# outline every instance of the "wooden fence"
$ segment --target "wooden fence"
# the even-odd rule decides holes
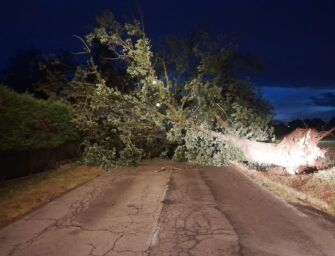
[[[34,173],[40,172],[54,168],[55,168],[59,165],[61,161],[75,158],[80,156],[80,152],[79,145],[75,143],[68,143],[54,149],[43,149],[31,151],[13,152],[0,152],[0,180],[15,178],[25,176]]]

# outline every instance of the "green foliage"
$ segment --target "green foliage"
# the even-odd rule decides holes
[[[197,130],[184,128],[175,127],[169,131],[168,136],[170,140],[176,141],[180,144],[175,150],[173,157],[173,160],[178,161],[188,161],[192,163],[204,165],[208,165],[221,166],[227,164],[232,160],[236,160],[243,161],[244,157],[242,152],[232,144],[230,142],[222,141],[216,139],[208,136]]]
[[[76,126],[80,133],[83,140],[84,150],[83,159],[86,164],[98,165],[107,168],[124,165],[131,165],[136,163],[142,159],[159,155],[163,149],[164,145],[160,142],[164,140],[165,133],[161,131],[160,123],[155,121],[154,115],[149,110],[152,106],[146,106],[142,104],[140,100],[133,95],[120,92],[117,88],[107,87],[99,72],[93,65],[91,68],[83,69],[78,69],[75,78],[71,84],[72,91],[71,96],[74,102],[75,120]]]
[[[19,94],[12,91],[3,86],[0,86],[0,151],[9,151],[30,150],[46,148],[54,148],[67,142],[72,141],[77,139],[71,119],[71,111],[69,107],[63,103],[57,102],[38,100],[27,94]]]
[[[180,99],[180,103],[184,117],[188,122],[213,131],[225,133],[260,141],[267,141],[272,139],[273,135],[273,129],[270,124],[272,119],[271,107],[269,103],[265,101],[250,83],[236,79],[232,73],[230,65],[232,52],[228,49],[213,50],[213,48],[208,46],[208,48],[201,47],[197,47],[196,59],[192,58],[193,63],[195,61],[199,64],[190,77],[184,84]],[[242,161],[244,158],[242,152],[229,142],[210,137],[197,130],[184,127],[182,133],[181,128],[176,127],[168,132],[168,138],[175,141],[179,144],[175,152],[174,159],[181,159],[200,164],[213,165],[221,165],[229,163],[230,160],[237,160]],[[180,69],[176,62],[176,72]],[[185,70],[181,71],[185,76]]]
[[[151,61],[153,56],[149,39],[145,35],[141,28],[140,24],[136,21],[123,25],[116,21],[111,14],[106,14],[97,19],[101,27],[94,29],[94,31],[86,36],[87,43],[90,46],[97,41],[102,44],[110,46],[115,54],[115,58],[127,62],[127,73],[132,77],[137,78],[140,83],[144,86],[151,83],[152,81],[156,79],[154,69]]]
[[[33,85],[32,91],[35,96],[45,98],[52,100],[63,100],[63,99],[67,93],[68,87],[69,78],[68,77],[72,75],[75,69],[74,62],[71,57],[70,53],[64,53],[59,56],[51,54],[42,56],[38,59],[36,74],[37,72],[36,80]]]
[[[151,148],[156,148],[158,152],[167,152],[164,142],[167,138],[171,144],[176,145],[173,158],[177,160],[185,160],[201,164],[216,165],[226,164],[231,160],[243,160],[243,155],[231,144],[206,135],[197,128],[264,141],[272,139],[272,129],[270,125],[272,117],[271,107],[248,81],[242,81],[236,78],[236,72],[244,57],[238,53],[234,47],[223,47],[221,38],[213,38],[207,33],[203,33],[194,40],[184,42],[170,41],[170,48],[165,48],[162,54],[154,54],[150,42],[137,21],[122,25],[108,13],[97,19],[100,26],[87,35],[85,45],[86,50],[90,55],[92,47],[99,44],[110,50],[111,61],[124,68],[133,82],[132,90],[121,90],[116,86],[108,83],[105,72],[96,63],[94,57],[89,58],[88,67],[77,70],[76,76],[71,85],[72,94],[71,99],[75,103],[76,123],[85,140],[85,158],[88,163],[97,164],[108,167],[133,163],[152,154]]]

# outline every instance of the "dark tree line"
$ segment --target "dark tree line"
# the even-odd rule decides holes
[[[75,76],[77,68],[86,66],[86,57],[82,58],[76,53],[66,51],[56,54],[43,54],[34,48],[19,49],[18,52],[8,59],[4,69],[0,70],[0,83],[20,93],[28,92],[41,99],[58,99],[66,97],[68,94],[69,84]],[[92,58],[99,68],[106,81],[111,87],[115,87],[123,91],[129,90],[133,87],[133,83],[127,74],[124,67],[120,67],[112,63],[111,59],[115,57],[111,53],[106,47],[96,42],[92,47]]]
[[[306,129],[307,128],[311,128],[315,129],[320,132],[329,130],[335,127],[335,116],[334,116],[327,122],[326,122],[320,118],[304,119],[297,119],[290,121],[287,123],[280,121],[273,121],[274,131],[277,138],[280,138],[288,134],[298,128]]]

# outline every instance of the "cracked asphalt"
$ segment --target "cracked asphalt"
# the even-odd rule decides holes
[[[292,206],[275,197],[255,184],[238,171],[230,167],[200,167],[160,160],[142,163],[139,167],[117,169],[86,184],[64,195],[0,230],[0,255],[29,255],[33,256],[46,255],[71,255],[112,256],[155,255],[159,256],[176,255],[180,256],[197,255],[202,256],[211,255],[286,255],[290,256],[309,255],[335,255],[335,219],[311,209]],[[162,172],[160,167],[165,167]]]

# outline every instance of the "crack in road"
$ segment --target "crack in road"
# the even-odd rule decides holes
[[[196,171],[194,171],[191,183],[187,181],[188,177],[179,172],[172,172],[172,176],[169,183],[169,187],[165,198],[163,202],[163,209],[160,218],[160,228],[156,243],[149,249],[149,255],[184,255],[182,256],[200,255],[195,253],[201,246],[203,251],[202,243],[215,245],[213,250],[209,251],[204,248],[203,255],[222,255],[223,252],[233,253],[240,256],[240,252],[235,253],[235,243],[238,239],[236,233],[222,213],[217,210],[217,205],[211,191]],[[198,198],[191,198],[197,193],[202,195]],[[216,227],[213,225],[220,225],[220,222],[225,224],[221,227]],[[180,182],[184,179],[186,183]],[[213,240],[218,241],[213,243]]]
[[[81,200],[75,201],[70,205],[70,212],[64,217],[58,220],[54,220],[53,219],[54,223],[48,226],[31,238],[22,243],[15,245],[13,249],[9,252],[8,256],[14,255],[17,251],[21,251],[27,248],[37,241],[47,232],[53,230],[64,228],[72,228],[70,227],[78,228],[85,231],[97,231],[112,232],[108,230],[94,230],[84,229],[81,225],[73,224],[73,220],[75,216],[76,216],[86,208],[88,207],[90,202],[101,194],[101,190],[97,193],[98,189],[94,189],[88,193],[84,194],[83,198]],[[70,220],[70,224],[63,224]],[[30,219],[24,220],[29,221]]]
[[[118,238],[114,240],[113,245],[110,249],[109,249],[103,254],[102,255],[102,256],[106,256],[107,255],[112,251],[114,250],[119,240],[123,238],[124,237],[124,233],[122,233]]]
[[[71,229],[78,229],[83,232],[107,232],[114,236],[111,247],[104,250],[104,253],[96,253],[98,246],[93,243],[86,243],[91,247],[87,255],[94,256],[104,256],[125,253],[130,253],[136,255],[158,255],[155,251],[155,247],[160,247],[160,243],[166,242],[162,235],[166,232],[166,225],[170,225],[170,218],[173,223],[172,227],[176,229],[171,235],[179,240],[175,240],[171,247],[175,251],[175,255],[193,255],[193,251],[201,244],[216,237],[229,237],[234,241],[236,234],[231,228],[213,228],[210,219],[214,216],[206,216],[212,214],[217,215],[219,210],[214,200],[210,203],[206,201],[196,204],[192,204],[186,203],[186,208],[180,207],[183,203],[181,198],[193,192],[186,185],[181,197],[176,197],[172,194],[178,189],[177,184],[174,176],[177,172],[172,170],[168,175],[166,184],[160,199],[160,205],[155,218],[148,244],[147,249],[141,252],[130,250],[116,250],[117,244],[126,236],[126,232],[116,232],[106,228],[89,228],[78,222],[78,216],[86,210],[98,198],[102,197],[106,190],[94,187],[93,189],[83,195],[81,199],[73,201],[69,207],[69,212],[63,217],[57,220],[30,239],[15,246],[8,255],[11,256],[28,248],[41,239],[47,233],[51,231]],[[127,215],[130,219],[137,216],[142,209],[142,205],[131,204],[126,205],[130,211]],[[202,182],[207,186],[202,188],[206,193],[210,192],[210,196],[214,196],[202,174],[204,173],[199,172],[200,174],[198,182]],[[142,193],[141,199],[147,197],[149,192],[148,188],[145,188]],[[172,209],[177,210],[177,214],[172,212],[172,220],[169,215]],[[137,231],[133,232],[127,232],[127,235],[135,235]],[[136,221],[129,221],[129,227]],[[199,183],[194,187],[198,190]],[[178,170],[178,176],[180,174],[180,170]],[[215,218],[220,218],[220,216],[215,216]],[[241,255],[239,251],[238,255]]]
[[[329,246],[335,245],[334,232],[325,221],[319,226],[312,222],[308,213],[303,217],[278,200],[254,186],[249,180],[241,177],[229,169],[218,168],[213,171],[206,167],[195,167],[184,164],[173,163],[177,169],[165,168],[163,173],[154,171],[163,168],[161,163],[140,166],[135,168],[129,168],[117,173],[110,173],[55,200],[22,219],[0,230],[0,256],[30,255],[39,256],[45,255],[98,256],[154,256],[253,255],[267,255],[271,253],[279,255],[331,255]],[[252,212],[259,216],[251,215],[247,212],[257,203],[259,207]],[[271,223],[270,227],[260,225],[263,221]],[[315,238],[314,233],[320,236]]]
[[[151,247],[156,243],[156,240],[159,233],[159,224],[160,226],[162,212],[164,208],[164,204],[163,201],[165,200],[166,196],[166,195],[171,188],[172,178],[172,173],[171,171],[168,177],[168,180],[163,191],[163,193],[161,199],[161,203],[160,208],[158,211],[158,212],[155,222],[154,220],[153,230],[151,233],[149,240],[149,243],[147,249],[141,254],[143,255],[147,255],[149,256],[150,254]]]
[[[216,204],[215,206],[216,210],[217,210],[228,220],[236,235],[237,236],[238,252],[237,252],[239,256],[243,256],[243,250],[240,239],[239,233],[235,226],[233,224],[229,217],[221,208]],[[218,202],[218,199],[214,190],[210,183],[210,181],[203,171],[199,171],[200,176],[208,188],[216,203]]]

